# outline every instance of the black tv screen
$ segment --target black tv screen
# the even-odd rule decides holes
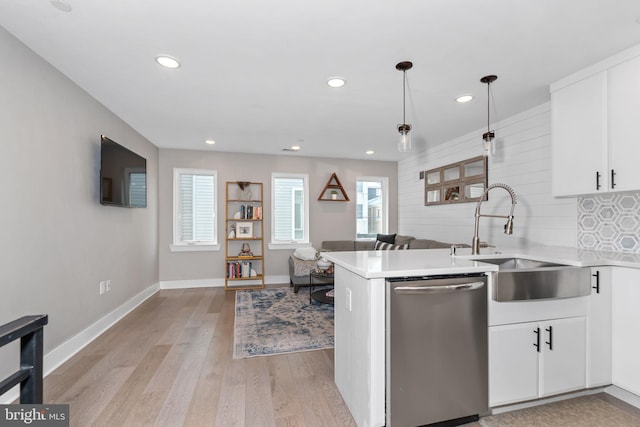
[[[118,144],[105,136],[101,134],[101,157],[100,180],[100,201],[101,205],[135,208],[146,207],[146,159]]]

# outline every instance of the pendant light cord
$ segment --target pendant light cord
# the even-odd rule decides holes
[[[403,71],[403,125],[406,124],[406,118],[405,114],[406,106],[406,98],[405,100],[406,94],[405,84],[406,82],[406,71]]]
[[[490,82],[488,82],[487,85],[487,134],[489,134],[490,130]]]

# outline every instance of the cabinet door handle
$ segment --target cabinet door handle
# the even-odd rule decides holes
[[[596,171],[596,190],[599,190],[601,187],[600,180],[600,176],[601,176],[600,172]]]
[[[611,169],[611,187],[612,189],[615,188],[615,178],[616,174],[614,170],[615,169]]]
[[[600,279],[599,271],[596,271],[595,274],[592,274],[593,278],[594,276],[596,280],[595,282],[595,286],[592,286],[592,289],[595,289],[597,294],[601,293],[600,292],[600,288],[599,277]]]
[[[536,346],[536,351],[538,352],[542,351],[540,349],[540,329],[539,327],[533,330],[534,334],[536,334],[536,341],[533,345],[535,348]]]
[[[553,350],[552,346],[553,338],[553,331],[552,326],[550,326],[544,330],[549,333],[549,341],[544,342],[549,346],[549,350]]]

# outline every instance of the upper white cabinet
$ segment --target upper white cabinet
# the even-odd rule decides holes
[[[607,188],[606,139],[606,73],[601,72],[551,93],[552,159],[552,191],[554,196],[564,196],[593,193]]]
[[[552,191],[554,196],[568,196],[640,189],[640,176],[637,172],[637,159],[640,153],[640,57],[637,49],[620,55],[567,78],[551,86],[552,174]]]
[[[609,167],[609,188],[616,191],[640,190],[640,173],[638,173],[638,161],[640,154],[640,57],[625,62],[610,69],[608,73],[608,125]]]

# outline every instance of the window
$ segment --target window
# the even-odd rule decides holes
[[[216,195],[217,176],[216,171],[187,169],[174,169],[174,236],[172,250],[204,250],[219,249],[217,242],[216,211],[217,200]]]
[[[386,234],[388,229],[388,178],[382,177],[358,177],[356,184],[356,239],[374,239],[377,234]]]
[[[308,176],[305,174],[288,174],[274,173],[272,176],[272,236],[271,243],[284,245],[288,244],[309,243],[308,229],[309,231],[308,186]]]

